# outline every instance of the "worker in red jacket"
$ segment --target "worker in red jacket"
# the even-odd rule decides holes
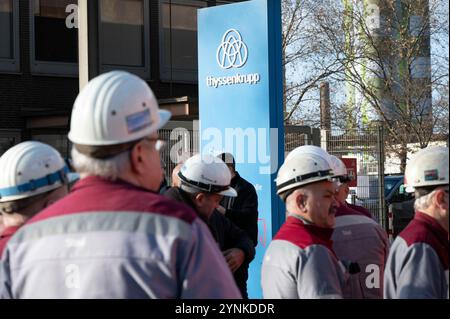
[[[276,182],[278,193],[286,205],[288,217],[270,244],[265,254],[262,269],[262,286],[264,298],[291,299],[311,299],[342,298],[342,288],[346,280],[346,270],[333,251],[331,238],[335,221],[335,216],[337,204],[335,197],[336,188],[333,178],[333,172],[327,160],[328,156],[325,151],[325,156],[302,152],[301,148],[288,157],[279,170]]]
[[[333,242],[333,248],[340,260],[358,264],[358,269],[354,270],[343,290],[344,298],[349,299],[360,299],[364,298],[375,299],[383,299],[383,279],[384,269],[389,251],[389,245],[388,236],[385,230],[374,220],[359,210],[354,209],[346,202],[349,192],[349,183],[351,180],[348,175],[345,164],[336,156],[330,155],[330,158],[338,187],[336,194],[336,198],[339,203],[336,214],[336,223],[332,238]]]
[[[392,245],[386,268],[384,279],[384,297],[391,299],[449,299],[449,149],[445,147],[429,147],[418,152],[407,164],[405,172],[405,183],[408,191],[414,191],[416,200],[414,204],[415,216],[408,226],[401,232]]]
[[[0,210],[3,217],[3,227],[5,228],[0,235],[0,257],[4,248],[9,240],[16,232],[21,227],[31,218],[42,210],[66,195],[68,192],[68,169],[63,159],[56,149],[50,146],[39,142],[29,141],[17,145],[8,150],[0,159]]]

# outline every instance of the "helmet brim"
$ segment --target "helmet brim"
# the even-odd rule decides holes
[[[67,174],[68,182],[70,184],[77,182],[80,178],[80,174],[75,172],[72,172]]]
[[[405,184],[405,192],[408,193],[413,193],[415,192],[415,188],[412,186],[406,186]]]
[[[300,188],[300,186],[305,186],[311,184],[327,181],[332,182],[334,178],[334,176],[330,175],[329,176],[325,176],[313,178],[294,183],[287,185],[286,186],[282,188],[277,190],[277,195],[281,195],[283,193],[292,189]]]
[[[158,126],[158,130],[163,128],[168,122],[172,116],[171,112],[170,112],[166,110],[159,110],[158,112],[160,119]]]
[[[228,188],[228,189],[217,194],[224,196],[231,197],[237,197],[237,193],[235,189],[231,187]]]

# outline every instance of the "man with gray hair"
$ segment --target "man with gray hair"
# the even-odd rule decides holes
[[[168,111],[159,111],[157,101],[147,84],[138,77],[122,71],[113,71],[95,78],[81,91],[75,102],[72,114],[69,138],[74,145],[72,155],[74,165],[82,178],[67,197],[38,214],[11,239],[4,254],[0,269],[0,297],[15,298],[76,299],[80,298],[91,299],[105,298],[112,299],[147,298],[170,299],[239,298],[240,294],[222,256],[206,226],[189,207],[171,201],[157,194],[163,176],[160,161],[161,142],[158,138],[157,131],[164,126],[171,116]]]
[[[289,155],[280,169],[276,181],[278,194],[285,203],[288,214],[286,221],[273,239],[265,253],[261,274],[261,281],[264,298],[289,299],[342,299],[342,287],[346,279],[346,270],[333,251],[331,238],[335,221],[335,215],[337,203],[334,197],[336,189],[333,179],[334,174],[327,160],[329,154],[322,156],[317,153],[304,152],[302,148],[298,148]]]
[[[416,213],[414,218],[410,223],[399,235],[393,243],[387,262],[384,279],[384,297],[391,299],[448,299],[449,295],[449,179],[449,150],[445,147],[429,147],[418,152],[407,164],[405,174],[405,184],[408,191],[414,191],[416,200],[414,206]]]
[[[381,226],[374,220],[359,210],[357,210],[347,204],[346,199],[349,193],[349,182],[352,180],[348,174],[347,169],[343,161],[335,156],[330,155],[330,160],[335,177],[337,186],[335,197],[338,202],[338,206],[336,212],[336,222],[332,238],[334,250],[340,261],[353,262],[349,278],[346,284],[343,288],[343,295],[345,299],[383,299],[383,279],[384,269],[389,250],[389,243],[387,234]]]

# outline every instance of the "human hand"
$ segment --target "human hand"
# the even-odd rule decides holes
[[[233,248],[223,252],[223,254],[230,269],[233,274],[243,263],[245,259],[245,254],[243,250],[237,248]]]
[[[219,205],[216,209],[223,215],[224,215],[226,214],[226,210],[223,206]]]

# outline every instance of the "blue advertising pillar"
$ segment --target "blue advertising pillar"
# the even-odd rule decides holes
[[[277,196],[274,180],[278,169],[284,158],[284,140],[282,94],[281,19],[281,7],[280,0],[255,0],[198,10],[200,135],[201,152],[216,155],[222,152],[231,152],[236,160],[236,167],[241,176],[254,185],[258,195],[259,227],[257,254],[249,269],[248,293],[250,298],[262,298],[260,282],[262,260],[266,249],[273,236],[279,228],[285,217],[284,208]]]

